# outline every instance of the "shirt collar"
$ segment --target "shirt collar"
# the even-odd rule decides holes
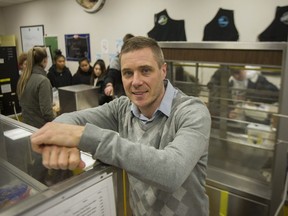
[[[155,111],[151,120],[153,120],[154,119],[157,112],[158,111],[162,112],[162,113],[168,117],[170,116],[172,105],[173,100],[176,95],[178,91],[172,85],[169,80],[165,79],[164,82],[164,84],[166,87],[165,93],[160,105]],[[136,105],[132,103],[131,108],[132,113],[138,118],[144,120],[144,121],[148,121],[149,119],[142,115]]]

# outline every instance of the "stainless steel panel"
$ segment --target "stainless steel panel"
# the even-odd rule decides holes
[[[268,215],[268,205],[261,202],[256,202],[256,201],[252,199],[248,199],[242,196],[236,195],[232,193],[228,193],[228,199],[222,201],[221,198],[221,192],[227,192],[215,187],[207,186],[206,189],[207,193],[209,197],[210,210],[209,215],[212,216],[218,216],[222,214],[224,215],[224,214],[223,210],[227,211],[226,214],[228,216],[252,216],[259,215],[264,216]]]
[[[257,215],[262,216],[268,215],[268,211],[269,211],[268,205],[250,200],[243,197],[237,196],[233,194],[229,194],[229,198],[228,203],[229,205],[227,215],[230,216],[253,216]]]
[[[206,192],[209,198],[209,215],[212,216],[219,216],[220,209],[221,195],[220,190],[215,188],[208,185],[206,187]]]
[[[272,172],[273,152],[265,149],[257,149],[252,146],[245,146],[237,143],[222,141],[215,139],[211,138],[210,141],[211,144],[208,150],[212,153],[209,156],[209,166],[216,167],[238,175],[241,175],[255,180],[264,183],[262,184],[270,185],[271,179],[268,179],[263,172],[268,171]]]
[[[231,50],[235,49],[239,50],[244,49],[253,50],[285,50],[288,43],[284,42],[272,42],[274,43],[268,42],[255,43],[251,42],[236,42],[238,43],[232,42],[202,42],[198,43],[184,42],[159,42],[160,47],[163,48],[170,48],[191,49],[226,49]]]
[[[75,111],[98,106],[99,105],[99,101],[98,97],[99,87],[95,87],[88,85],[81,84],[79,85],[75,85],[58,88],[59,94],[60,112],[63,113]]]
[[[269,204],[271,194],[271,190],[268,185],[260,181],[255,181],[255,179],[247,177],[243,175],[238,175],[232,172],[222,169],[216,168],[218,167],[209,166],[207,172],[208,175],[207,180],[207,185],[217,188],[220,190],[228,191],[230,193],[249,199],[266,204]]]

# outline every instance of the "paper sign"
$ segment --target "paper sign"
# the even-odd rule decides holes
[[[14,129],[7,131],[4,132],[4,136],[8,138],[13,140],[17,140],[31,135],[32,133],[28,131],[24,130],[20,128],[16,128],[18,129]]]

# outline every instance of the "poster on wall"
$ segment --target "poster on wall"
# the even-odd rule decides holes
[[[89,61],[91,60],[90,49],[90,38],[89,34],[69,34],[65,35],[65,41],[66,55],[66,59],[69,61],[77,61],[80,59],[84,57],[86,57],[90,60]]]
[[[21,41],[22,45],[22,50],[23,52],[27,52],[27,51],[35,46],[43,46],[44,44],[44,25],[36,25],[32,26],[20,26]]]
[[[44,38],[45,42],[45,46],[46,46],[50,47],[51,51],[52,58],[54,58],[55,52],[58,48],[58,37],[56,36],[45,36]]]
[[[47,64],[45,69],[48,70],[53,64],[53,60],[52,56],[51,47],[49,46],[44,47],[46,48],[47,58]]]

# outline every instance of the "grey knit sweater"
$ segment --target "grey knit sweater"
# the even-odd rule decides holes
[[[52,121],[54,118],[53,110],[52,108],[53,104],[52,91],[52,87],[50,82],[46,75],[46,72],[41,66],[37,65],[33,67],[31,76],[28,81],[26,85],[25,89],[19,100],[20,105],[22,109],[23,122],[30,125],[38,128],[42,127],[46,123]]]
[[[208,154],[208,145],[210,130],[210,116],[208,111],[203,103],[199,99],[185,95],[179,90],[173,102],[170,116],[158,115],[152,122],[145,124],[131,113],[131,101],[126,97],[121,97],[103,106],[67,114],[61,115],[55,121],[83,125],[85,125],[84,133],[80,141],[79,148],[84,151],[90,152],[98,159],[106,163],[126,170],[128,174],[130,189],[130,205],[135,216],[150,215],[161,215],[166,216],[175,215],[200,216],[209,214],[209,207],[208,198],[205,192],[205,186],[206,170]]]

